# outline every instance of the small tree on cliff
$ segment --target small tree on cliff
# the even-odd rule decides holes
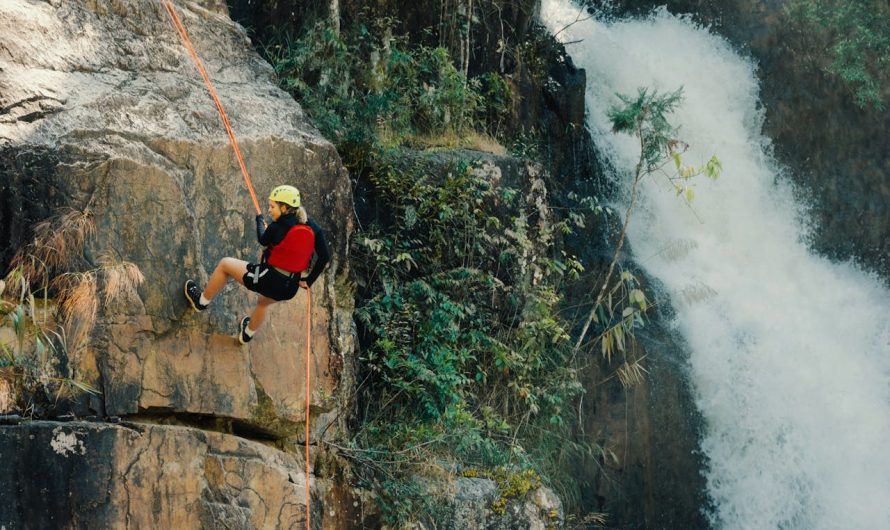
[[[701,175],[714,179],[718,177],[722,168],[719,160],[715,155],[705,164],[699,167],[683,165],[682,154],[689,146],[675,138],[676,130],[666,118],[682,102],[682,88],[670,93],[663,94],[640,87],[635,96],[616,94],[622,103],[612,108],[608,114],[614,133],[623,133],[633,135],[639,140],[640,148],[638,160],[634,168],[630,188],[628,204],[615,250],[604,279],[593,305],[573,349],[573,356],[579,350],[589,330],[591,323],[597,321],[597,314],[603,312],[602,305],[612,291],[608,288],[618,262],[635,205],[640,181],[647,176],[657,174],[665,176],[673,186],[679,196],[689,204],[693,198],[692,178]],[[645,296],[638,288],[629,291],[630,306],[624,309],[619,323],[605,331],[601,337],[604,355],[611,355],[612,344],[623,350],[623,330],[631,331],[635,316],[646,309],[647,303]],[[674,168],[671,174],[664,170],[673,160]],[[620,286],[630,275],[622,274]]]

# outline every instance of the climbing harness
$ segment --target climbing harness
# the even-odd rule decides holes
[[[256,267],[252,272],[248,272],[245,276],[250,278],[254,284],[259,284],[259,278],[263,277],[267,272],[268,274],[268,269],[265,269],[261,272],[259,272],[259,267]]]
[[[216,106],[229,138],[257,213],[262,213],[260,206],[229,120],[211,81],[202,63],[189,38],[185,28],[177,14],[171,0],[161,0],[161,1],[192,60],[200,74]],[[311,289],[307,288],[306,347],[306,385],[305,408],[305,463],[306,467],[305,484],[306,529],[311,530],[310,518],[311,510],[310,475],[310,455],[309,450],[310,430],[311,372],[310,360],[311,354]],[[299,195],[297,191],[296,200],[299,204]]]

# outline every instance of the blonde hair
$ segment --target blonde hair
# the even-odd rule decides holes
[[[308,223],[308,214],[304,207],[300,206],[296,210],[295,214],[299,223],[304,224]]]
[[[295,208],[287,204],[282,202],[276,201],[279,206],[286,208],[284,213],[289,215],[292,214],[296,216],[298,222],[305,225],[308,221],[308,214],[304,207],[300,206]]]

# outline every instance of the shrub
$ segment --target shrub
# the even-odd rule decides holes
[[[15,337],[14,344],[0,343],[0,365],[15,368],[4,372],[7,379],[14,379],[14,386],[22,390],[17,396],[16,410],[38,416],[61,397],[73,397],[82,392],[98,394],[98,390],[82,380],[77,372],[80,361],[91,343],[91,337],[101,305],[110,306],[117,300],[133,295],[143,278],[138,268],[131,263],[118,261],[106,255],[98,255],[98,265],[94,265],[85,257],[84,248],[94,233],[93,219],[89,211],[64,210],[59,214],[34,225],[32,241],[18,250],[12,260],[13,268],[0,283],[0,325],[12,327]],[[64,359],[68,365],[59,365]]]
[[[480,79],[468,79],[456,68],[446,49],[409,45],[406,38],[392,36],[393,20],[383,18],[338,34],[323,22],[319,22],[297,39],[283,34],[265,45],[264,52],[276,70],[282,86],[301,102],[321,131],[335,142],[342,154],[400,146],[422,136],[428,144],[431,137],[491,131],[497,133],[505,110],[512,97],[509,86],[502,77],[491,73]]]
[[[890,87],[890,12],[890,4],[883,0],[855,0],[851,1],[829,0],[793,0],[788,8],[792,16],[801,21],[829,44],[830,62],[829,71],[851,86],[856,103],[861,107],[873,106],[878,110],[883,110]]]
[[[396,158],[380,157],[360,180],[369,186],[356,193],[371,196],[378,209],[361,222],[364,228],[353,240],[358,285],[357,313],[362,343],[362,403],[356,447],[371,454],[411,455],[401,470],[407,475],[416,463],[440,462],[454,473],[464,467],[490,468],[513,465],[528,469],[541,465],[548,456],[525,445],[528,440],[538,445],[552,433],[565,436],[575,421],[571,405],[582,390],[568,359],[571,349],[566,322],[558,315],[557,285],[578,270],[573,259],[551,259],[552,227],[541,229],[520,191],[502,184],[497,188],[472,165],[462,161],[438,170],[421,162],[399,162]]]

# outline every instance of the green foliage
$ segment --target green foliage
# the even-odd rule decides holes
[[[308,30],[302,37],[295,39],[288,35],[283,35],[267,45],[263,51],[273,65],[283,87],[301,101],[321,131],[332,138],[368,134],[363,129],[354,126],[344,129],[360,119],[357,115],[362,109],[353,103],[353,77],[358,74],[351,71],[353,53],[347,44],[332,28],[319,24]],[[365,43],[358,43],[359,49]]]
[[[381,522],[392,528],[400,528],[419,514],[426,514],[435,509],[421,485],[411,478],[390,476],[373,484],[375,499],[378,505],[386,508],[381,511]]]
[[[384,231],[379,225],[372,225],[365,236],[356,239],[362,291],[368,296],[356,311],[367,335],[374,338],[363,359],[385,387],[384,393],[395,392],[401,398],[392,404],[401,408],[398,415],[432,421],[452,420],[459,410],[477,409],[480,396],[501,394],[511,405],[499,420],[509,420],[511,408],[539,407],[547,385],[543,370],[558,370],[568,337],[563,325],[554,314],[558,299],[551,285],[523,286],[530,269],[525,261],[534,243],[525,218],[516,216],[508,226],[490,212],[497,207],[517,207],[518,193],[510,188],[495,189],[468,166],[457,166],[441,181],[412,169],[397,169],[391,166],[379,170],[371,179],[381,197],[390,199],[395,223]],[[560,277],[564,268],[556,267],[546,274]],[[536,388],[532,380],[545,384]],[[501,424],[488,418],[485,423]]]
[[[534,24],[529,29],[523,41],[519,44],[517,52],[518,59],[529,77],[539,86],[543,86],[547,83],[554,58],[561,61],[565,59],[566,55],[562,45],[547,28],[539,24]]]
[[[497,485],[499,497],[492,503],[491,508],[494,513],[501,514],[505,513],[508,502],[512,499],[521,499],[531,490],[541,486],[540,477],[533,469],[517,470],[501,466],[494,469],[491,473],[487,474],[488,478],[494,480]]]
[[[615,133],[630,134],[638,139],[640,148],[638,161],[632,173],[628,204],[615,250],[602,284],[573,349],[575,353],[585,344],[584,340],[593,323],[601,332],[592,343],[599,343],[602,356],[610,365],[614,354],[620,354],[620,365],[608,379],[617,377],[625,389],[643,380],[647,371],[642,363],[645,356],[638,356],[633,350],[635,329],[644,324],[643,316],[650,303],[633,276],[627,271],[621,272],[619,280],[612,284],[612,277],[621,255],[621,251],[634,210],[640,181],[647,176],[656,174],[664,176],[689,205],[694,197],[691,180],[700,174],[716,180],[723,167],[715,155],[708,162],[698,167],[683,164],[682,155],[688,146],[674,137],[675,131],[667,116],[676,109],[682,100],[682,88],[666,95],[640,87],[635,96],[616,94],[621,103],[608,112]],[[672,175],[664,170],[671,159],[677,172]]]
[[[682,89],[666,94],[660,94],[656,91],[650,91],[646,88],[639,88],[636,96],[616,95],[624,105],[611,108],[608,114],[614,132],[630,134],[638,137],[641,145],[641,166],[644,171],[652,171],[659,166],[674,144],[674,129],[666,117],[682,102]]]
[[[264,53],[274,66],[282,85],[300,101],[322,133],[335,142],[342,153],[400,146],[416,137],[490,130],[496,132],[513,97],[509,87],[501,75],[490,73],[480,78],[468,80],[457,70],[446,49],[409,45],[406,37],[392,37],[393,19],[381,18],[338,34],[323,22],[316,24],[298,38],[283,35],[266,44]]]
[[[853,87],[855,101],[861,107],[873,106],[877,110],[884,110],[890,83],[890,4],[883,0],[794,0],[789,7],[792,16],[806,24],[807,28],[813,30],[829,42],[831,58],[829,70]]]
[[[535,220],[538,213],[518,190],[501,184],[497,187],[471,165],[462,162],[440,169],[421,163],[407,163],[385,158],[377,160],[365,179],[379,209],[353,241],[358,285],[357,319],[361,325],[365,411],[355,445],[363,450],[413,456],[405,463],[439,461],[450,467],[544,466],[549,455],[535,450],[553,432],[564,436],[575,422],[572,404],[583,390],[568,360],[571,349],[567,324],[558,314],[558,287],[581,268],[572,258],[553,259],[547,247],[557,226],[541,229]],[[553,439],[550,448],[561,443]]]
[[[640,87],[635,96],[615,94],[623,104],[611,108],[608,114],[615,133],[625,133],[636,137],[640,143],[640,157],[634,176],[635,183],[644,176],[656,173],[663,174],[676,190],[677,194],[683,196],[687,203],[691,203],[694,198],[692,178],[702,175],[712,180],[716,180],[722,171],[722,164],[718,157],[713,156],[705,163],[699,166],[684,164],[683,154],[689,146],[675,137],[676,131],[668,119],[668,115],[676,110],[683,98],[682,88],[670,93],[663,94]],[[663,171],[663,167],[668,158],[674,161],[675,173],[669,174]]]
[[[674,186],[678,196],[683,196],[687,203],[692,203],[694,196],[692,178],[697,176],[702,175],[712,180],[716,180],[722,171],[722,163],[716,155],[712,156],[705,164],[699,166],[685,165],[682,158],[682,153],[675,148],[671,153],[671,157],[675,163],[676,175],[667,177]]]
[[[628,271],[622,271],[619,276],[620,280],[612,286],[605,301],[598,306],[592,320],[599,325],[600,334],[597,338],[599,343],[602,356],[610,363],[614,354],[620,354],[622,361],[626,363],[628,357],[629,349],[634,343],[636,330],[645,325],[645,315],[650,303],[641,288],[636,278]],[[615,374],[624,382],[620,371]]]
[[[478,87],[478,92],[484,102],[484,121],[490,134],[495,137],[501,137],[505,121],[511,115],[509,111],[514,104],[516,97],[510,85],[503,75],[493,72],[486,72],[477,77]]]
[[[547,148],[546,143],[539,132],[533,129],[528,130],[522,129],[514,134],[509,144],[509,150],[510,154],[518,158],[533,160],[542,160]]]

